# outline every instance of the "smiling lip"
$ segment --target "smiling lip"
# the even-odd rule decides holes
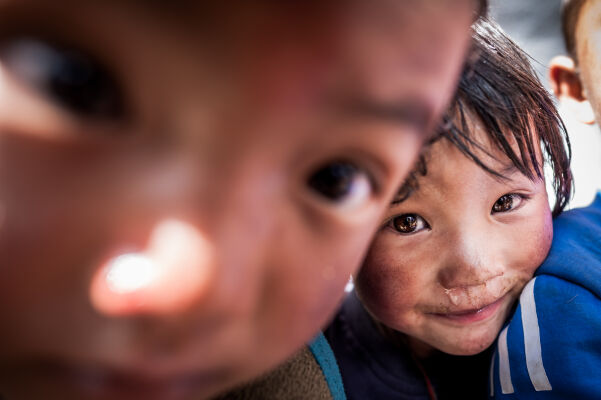
[[[493,302],[481,308],[455,312],[443,313],[433,313],[432,315],[442,318],[461,323],[466,324],[474,323],[480,321],[484,320],[490,317],[495,314],[500,307],[504,300],[506,296],[503,296]]]

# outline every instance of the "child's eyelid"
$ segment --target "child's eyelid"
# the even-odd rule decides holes
[[[33,89],[13,78],[12,74],[5,69],[0,61],[0,128],[5,131],[16,131],[34,136],[39,136],[48,139],[54,137],[63,137],[66,132],[72,132],[77,130],[78,124],[70,114],[54,104],[52,100],[48,99]],[[36,118],[31,118],[31,115],[36,115]]]

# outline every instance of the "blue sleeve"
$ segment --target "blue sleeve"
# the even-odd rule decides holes
[[[589,291],[581,286],[553,276],[541,275],[529,282],[524,289],[515,313],[499,336],[490,372],[490,395],[500,399],[601,399],[601,300]]]

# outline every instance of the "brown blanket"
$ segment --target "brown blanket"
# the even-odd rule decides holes
[[[332,396],[320,366],[309,349],[305,347],[293,357],[274,370],[256,379],[214,399],[215,400],[305,400],[332,400]]]

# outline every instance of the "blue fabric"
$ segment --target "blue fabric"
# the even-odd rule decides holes
[[[333,400],[346,400],[346,397],[339,369],[333,352],[323,333],[320,333],[309,345],[310,349],[321,368],[331,393]]]
[[[536,391],[527,370],[522,315],[524,306],[521,302],[508,324],[507,343],[510,376],[515,393],[503,394],[501,389],[498,346],[491,373],[495,399],[601,399],[601,194],[598,194],[591,206],[566,212],[554,221],[554,237],[550,254],[535,274],[534,293],[539,331],[542,364],[552,390]]]

